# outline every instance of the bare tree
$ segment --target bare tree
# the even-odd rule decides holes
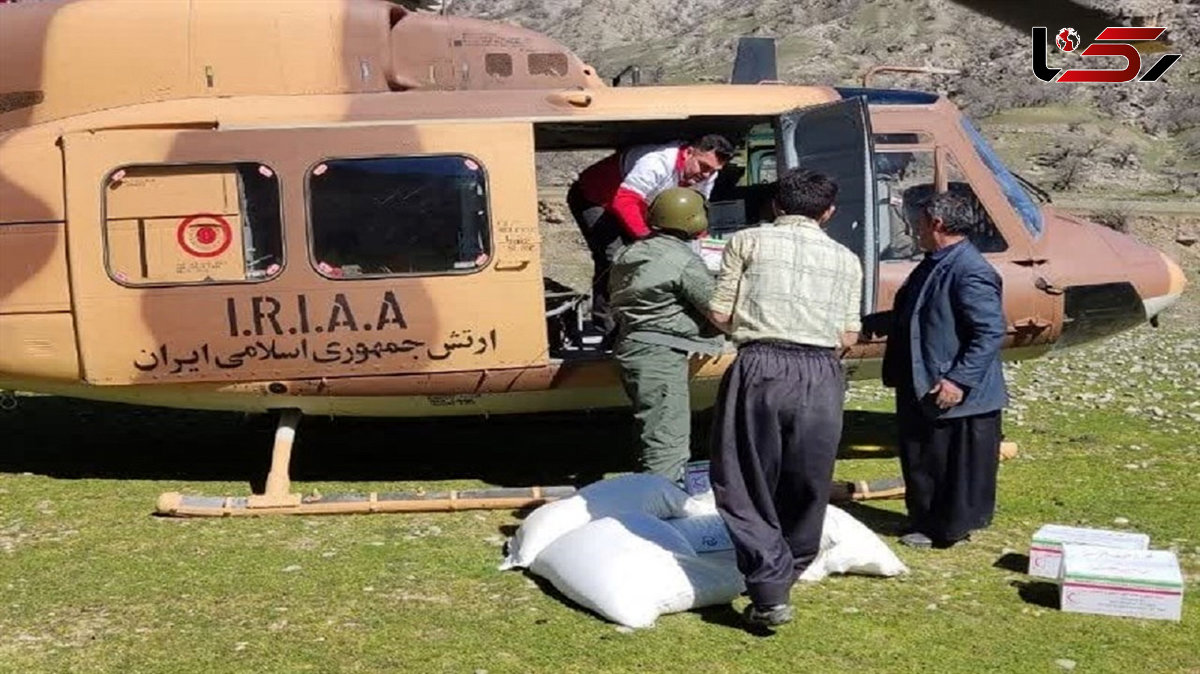
[[[1138,149],[1136,145],[1132,143],[1127,143],[1114,148],[1110,161],[1113,166],[1120,168],[1126,168],[1134,165],[1138,154]]]
[[[1124,207],[1117,205],[1113,205],[1101,209],[1093,213],[1090,218],[1093,221],[1116,231],[1124,233],[1128,231],[1130,216],[1129,210]]]

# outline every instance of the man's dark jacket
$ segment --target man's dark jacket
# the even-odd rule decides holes
[[[922,406],[928,416],[944,419],[976,415],[1002,409],[1009,402],[999,352],[1006,333],[1002,299],[1002,278],[969,240],[963,240],[938,261],[920,288],[914,288],[906,281],[897,292],[894,307],[903,308],[908,293],[919,293],[909,315],[893,314],[893,326],[887,342],[882,368],[883,382],[888,387],[910,388],[920,399],[943,377],[962,387],[965,394],[961,403],[943,411],[927,399]],[[898,329],[903,321],[909,321],[909,342],[907,350],[892,337],[904,332]],[[911,382],[899,381],[906,375],[901,358],[911,357]]]

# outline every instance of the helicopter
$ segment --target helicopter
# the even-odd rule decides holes
[[[280,414],[266,494],[248,497],[247,509],[296,506],[286,473],[300,416],[412,417],[503,414],[627,407],[612,355],[580,337],[580,314],[588,295],[544,275],[536,170],[545,153],[593,152],[710,133],[736,138],[743,152],[723,170],[711,198],[710,261],[728,234],[761,223],[777,169],[808,166],[832,175],[840,185],[836,214],[827,231],[861,258],[863,335],[843,358],[850,381],[878,378],[892,297],[919,259],[912,240],[912,204],[932,190],[961,192],[977,206],[976,245],[1003,276],[1007,333],[1002,356],[1008,361],[1034,358],[1155,321],[1181,296],[1186,280],[1176,261],[1136,239],[1057,210],[1043,191],[1009,171],[967,116],[945,97],[917,90],[780,83],[759,44],[748,43],[729,84],[614,87],[557,40],[517,26],[421,10],[384,0],[312,0],[294,3],[232,3],[219,0],[29,0],[0,7],[0,389],[171,408]],[[695,356],[691,368],[693,406],[711,408],[721,376],[736,354],[731,346],[720,356]]]

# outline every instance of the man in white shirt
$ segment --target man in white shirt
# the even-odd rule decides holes
[[[567,201],[573,216],[591,251],[593,260],[593,324],[611,337],[615,328],[609,309],[608,273],[616,252],[625,245],[650,235],[645,216],[650,204],[665,190],[675,187],[691,187],[708,199],[718,173],[733,155],[734,147],[724,136],[709,134],[689,142],[637,146],[613,154],[585,169],[568,190]]]

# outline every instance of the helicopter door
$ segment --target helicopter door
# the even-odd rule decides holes
[[[861,259],[863,272],[862,313],[866,316],[874,311],[877,282],[878,255],[873,147],[868,108],[864,97],[856,98],[794,110],[781,116],[776,126],[776,147],[781,149],[782,167],[787,168],[808,168],[829,176],[839,185],[835,212],[825,230],[830,236],[854,252]]]
[[[102,385],[212,382],[264,384],[283,391],[289,381],[459,372],[472,382],[548,364],[537,218],[532,129],[529,123],[484,122],[175,130],[117,129],[64,135],[70,279],[80,353],[86,382]],[[412,377],[414,392],[431,379]]]

